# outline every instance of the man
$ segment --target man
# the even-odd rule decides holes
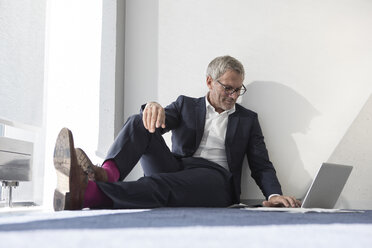
[[[299,207],[301,203],[293,197],[283,196],[275,170],[269,159],[256,113],[236,104],[237,98],[245,93],[244,78],[244,68],[238,60],[227,55],[213,59],[208,66],[206,82],[209,91],[205,97],[197,98],[182,96],[165,108],[155,102],[150,102],[141,107],[141,113],[130,117],[125,124],[112,145],[102,167],[94,166],[82,149],[74,149],[72,133],[66,128],[62,129],[57,139],[54,155],[54,163],[58,177],[58,182],[54,197],[54,210],[92,208],[144,208],[167,207],[226,207],[240,201],[240,188],[243,158],[247,156],[252,175],[267,200],[263,202],[263,206]],[[122,181],[136,165],[139,160],[145,175],[137,181],[127,182]],[[161,135],[172,130],[172,153]]]

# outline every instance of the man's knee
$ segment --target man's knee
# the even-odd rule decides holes
[[[134,114],[129,117],[128,118],[124,124],[124,127],[129,124],[134,124],[132,125],[138,126],[140,123],[143,127],[142,115],[138,114]]]
[[[142,119],[142,115],[138,114],[136,114],[127,118],[127,119],[122,128],[120,132],[126,133],[138,132],[143,132],[147,131],[144,126],[143,123]]]

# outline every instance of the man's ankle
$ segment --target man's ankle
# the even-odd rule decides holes
[[[83,208],[112,208],[113,203],[111,199],[104,194],[99,188],[96,183],[97,182],[89,181],[85,191]]]
[[[116,164],[114,160],[106,160],[103,164],[102,168],[106,171],[107,175],[107,181],[110,182],[115,182],[119,180],[120,174],[120,173]]]

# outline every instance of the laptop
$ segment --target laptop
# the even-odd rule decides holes
[[[337,164],[327,163],[323,163],[320,168],[315,177],[302,202],[302,208],[319,208],[332,209],[335,205],[345,185],[352,170],[353,166]]]

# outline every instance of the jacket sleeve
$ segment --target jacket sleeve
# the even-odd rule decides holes
[[[249,166],[251,171],[251,175],[263,193],[267,199],[271,194],[282,194],[281,186],[277,177],[275,169],[269,158],[268,152],[265,144],[264,139],[261,128],[259,124],[257,115],[253,123],[250,138],[247,149],[247,155]]]
[[[172,102],[172,103],[165,107],[165,112],[166,118],[165,122],[166,126],[164,130],[164,132],[167,132],[171,130],[175,129],[179,126],[181,119],[181,110],[184,102],[184,98],[183,96],[179,96],[176,101]]]

